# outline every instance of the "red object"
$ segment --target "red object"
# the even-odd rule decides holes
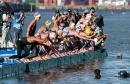
[[[49,0],[44,0],[44,6],[48,6],[49,4]]]
[[[5,2],[11,2],[11,0],[2,0]]]

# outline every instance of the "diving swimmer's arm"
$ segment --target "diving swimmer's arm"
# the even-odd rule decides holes
[[[37,21],[34,20],[33,19],[27,28],[27,36],[29,36],[29,33],[33,24]]]
[[[87,36],[84,32],[80,32],[80,36],[86,37],[86,38],[90,39],[94,36],[93,35],[91,36]]]
[[[40,44],[44,44],[44,40],[39,38],[34,38],[34,41],[38,42]]]
[[[78,35],[80,34],[74,31],[70,31],[72,35],[73,35],[82,39],[89,40],[89,39],[81,35]]]

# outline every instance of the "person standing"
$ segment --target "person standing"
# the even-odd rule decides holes
[[[8,39],[9,35],[9,31],[11,27],[11,23],[9,21],[9,14],[4,13],[2,16],[3,21],[2,24],[2,35],[1,44],[1,48],[7,48],[7,44],[9,37]]]
[[[33,19],[27,28],[27,36],[34,36],[36,29],[37,22],[40,20],[41,16],[41,14],[37,12],[34,14],[34,19]]]
[[[20,21],[19,22],[20,14],[15,14],[13,22],[14,34],[13,42],[15,46],[16,45],[16,41],[21,39],[22,37],[22,25]]]
[[[19,22],[20,22],[22,26],[24,25],[24,21],[25,17],[24,12],[22,9],[20,12],[20,17],[18,21]]]

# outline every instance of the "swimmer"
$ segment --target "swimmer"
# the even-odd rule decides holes
[[[130,77],[130,73],[126,72],[128,71],[123,70],[118,72],[118,76],[116,77],[125,78],[129,78]]]
[[[46,31],[50,28],[51,22],[52,21],[48,20],[44,23],[46,24],[42,26],[35,35],[36,36],[40,35],[42,33],[48,32]]]
[[[27,35],[25,36],[34,36],[36,28],[37,23],[40,19],[41,18],[41,14],[37,12],[34,14],[34,19],[33,19],[27,28]]]
[[[94,70],[95,78],[96,79],[100,79],[101,77],[100,71],[101,73],[100,69],[96,69]]]

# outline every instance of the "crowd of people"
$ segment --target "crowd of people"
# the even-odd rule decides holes
[[[17,55],[14,55],[9,58],[13,59],[17,59],[20,61],[24,62],[28,62],[40,60],[44,60],[58,57],[71,55],[85,52],[89,50],[95,50],[99,48],[104,46],[104,42],[106,38],[106,36],[103,32],[104,23],[103,20],[103,16],[96,16],[96,13],[95,8],[90,8],[89,10],[87,9],[84,11],[82,15],[80,14],[78,10],[73,10],[69,9],[65,11],[62,14],[58,9],[56,12],[54,16],[52,16],[52,20],[49,20],[45,21],[44,25],[37,31],[36,32],[37,24],[41,18],[42,17],[40,13],[36,12],[34,15],[34,18],[30,23],[26,29],[27,29],[27,31],[26,36],[22,37],[22,26],[24,23],[24,13],[22,12],[18,15],[15,16],[13,21],[14,21],[13,27],[15,28],[15,32],[13,42],[16,47],[17,51]],[[4,34],[2,32],[2,38]]]
[[[2,32],[0,33],[2,33],[1,42],[0,48],[7,48],[8,46],[7,45],[9,41],[12,41],[14,45],[15,48],[17,46],[15,45],[17,40],[21,38],[22,38],[22,28],[24,21],[23,23],[24,19],[24,13],[21,9],[20,13],[13,14],[15,13],[13,12],[8,12],[6,11],[2,12],[1,19],[1,25],[2,29],[1,27]],[[13,29],[14,34],[12,39],[12,36],[10,32],[11,29]]]

